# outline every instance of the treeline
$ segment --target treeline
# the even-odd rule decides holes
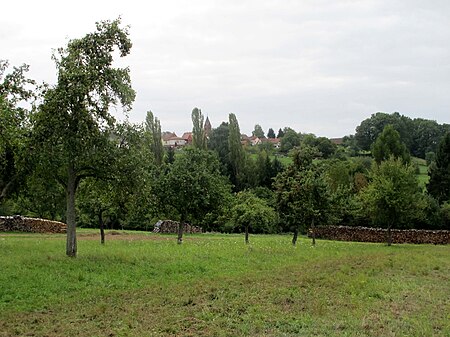
[[[58,79],[56,85],[38,85],[26,77],[27,65],[9,70],[7,61],[0,64],[0,213],[25,215],[62,221],[68,223],[67,255],[75,257],[77,250],[75,228],[79,226],[148,230],[158,219],[170,219],[202,226],[205,231],[244,232],[248,243],[250,233],[294,232],[294,245],[298,235],[312,229],[317,225],[335,224],[375,226],[398,228],[448,229],[450,225],[450,137],[447,126],[424,120],[411,120],[396,113],[391,115],[378,113],[360,124],[354,137],[347,137],[339,147],[326,138],[297,132],[290,128],[279,129],[280,150],[267,141],[255,146],[243,145],[237,117],[233,114],[209,134],[204,129],[204,116],[199,108],[192,111],[193,137],[191,145],[181,149],[162,147],[160,120],[150,111],[142,124],[118,123],[110,113],[111,105],[121,106],[128,114],[135,96],[127,68],[113,68],[113,51],[118,49],[122,57],[130,53],[131,45],[127,29],[120,26],[120,20],[99,22],[96,32],[71,41],[54,54]],[[428,152],[434,155],[428,155],[430,179],[426,189],[420,187],[416,178],[417,168],[411,161],[411,156],[426,157]],[[263,138],[262,128],[257,124],[255,133]],[[177,240],[182,243],[183,235],[181,225]],[[269,128],[268,136],[274,139],[275,132]],[[399,128],[413,125],[414,131]],[[30,108],[26,109],[23,102],[29,102]]]

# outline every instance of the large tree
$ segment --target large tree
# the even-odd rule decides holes
[[[162,141],[161,126],[159,119],[153,115],[152,111],[148,111],[146,116],[145,127],[145,131],[148,136],[150,144],[150,147],[154,156],[156,164],[160,166],[163,162],[164,152]]]
[[[220,165],[216,155],[211,151],[207,151],[194,148],[186,148],[176,157],[174,163],[168,168],[168,172],[163,176],[159,185],[159,193],[162,206],[171,208],[175,211],[180,222],[178,230],[178,243],[182,244],[183,228],[185,221],[198,225],[202,225],[205,218],[209,214],[213,212],[219,212],[222,207],[226,204],[225,200],[227,199],[230,193],[230,187],[226,178],[220,174]]]
[[[392,241],[391,232],[391,228],[398,228],[409,227],[415,219],[420,219],[423,215],[423,210],[426,205],[422,194],[419,189],[414,167],[408,164],[406,166],[403,161],[399,158],[392,157],[378,165],[373,165],[370,175],[370,181],[368,186],[361,191],[361,198],[364,206],[363,211],[371,218],[375,225],[387,228],[387,244],[391,245]]]
[[[28,171],[26,163],[27,154],[29,146],[28,142],[31,129],[29,117],[29,110],[23,108],[23,102],[29,101],[35,96],[34,88],[35,82],[26,77],[26,73],[29,68],[26,64],[15,68],[7,72],[9,65],[7,61],[0,60],[0,203],[7,197],[9,193],[23,181]]]
[[[128,68],[113,68],[113,55],[116,48],[122,58],[129,54],[132,44],[129,38],[128,29],[120,27],[120,18],[113,21],[104,21],[96,24],[97,30],[79,39],[70,40],[66,48],[60,48],[54,56],[58,73],[57,84],[49,89],[45,94],[44,100],[36,117],[35,135],[40,151],[47,161],[46,169],[53,171],[55,178],[65,187],[67,204],[66,219],[68,227],[67,233],[66,254],[74,258],[77,252],[76,231],[76,218],[75,201],[77,188],[82,178],[105,175],[112,159],[109,155],[107,149],[112,136],[110,130],[114,123],[114,119],[110,112],[111,105],[121,104],[125,112],[129,111],[136,95],[132,88]]]
[[[196,148],[205,150],[207,147],[207,141],[206,134],[204,128],[204,117],[200,109],[196,108],[194,108],[191,115],[193,125],[192,136],[192,145]]]
[[[277,176],[274,185],[275,187],[277,208],[281,219],[294,233],[292,242],[295,246],[297,239],[299,230],[307,231],[308,227],[313,236],[313,244],[315,244],[315,239],[314,230],[316,224],[326,223],[331,209],[329,191],[321,170],[319,166],[315,165],[313,159],[317,156],[318,150],[314,148],[305,145],[293,151],[293,163],[283,172]]]
[[[253,130],[252,135],[255,137],[261,138],[265,138],[264,132],[261,126],[262,125],[256,124],[254,128],[254,132]]]
[[[239,125],[236,116],[232,113],[229,114],[228,137],[228,141],[229,155],[230,165],[232,169],[231,181],[235,186],[235,188],[239,190],[242,184],[243,177],[245,168],[245,164],[246,158],[244,150],[241,143],[241,137]]]
[[[372,154],[375,160],[378,164],[390,158],[390,157],[399,158],[405,163],[407,163],[410,161],[410,157],[409,152],[405,145],[401,140],[399,132],[396,131],[392,125],[387,125],[384,129],[382,133],[378,136],[375,142],[372,147]]]
[[[442,204],[443,202],[450,201],[450,132],[448,132],[442,139],[439,145],[438,149],[436,153],[436,158],[434,162],[430,165],[429,171],[430,179],[427,187],[429,194],[435,198]]]

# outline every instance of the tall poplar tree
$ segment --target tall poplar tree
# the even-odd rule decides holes
[[[155,158],[156,165],[161,165],[163,161],[164,153],[162,141],[161,126],[159,119],[153,115],[152,111],[149,110],[146,115],[145,128],[146,133],[150,136],[150,140],[151,142],[150,146]]]
[[[193,125],[192,138],[193,136],[192,143],[195,148],[202,149],[206,149],[207,147],[205,130],[204,129],[204,117],[200,109],[196,108],[194,108],[191,116]]]
[[[241,137],[239,125],[235,114],[231,113],[229,115],[229,128],[228,139],[229,153],[230,163],[232,170],[231,182],[239,189],[239,187],[242,177],[245,165],[245,155],[244,150],[241,143]]]

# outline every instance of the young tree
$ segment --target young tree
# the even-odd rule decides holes
[[[401,159],[392,157],[378,165],[373,165],[370,175],[370,182],[368,186],[361,191],[361,198],[364,207],[363,209],[376,225],[387,228],[387,244],[390,246],[392,242],[391,229],[395,227],[400,228],[409,226],[413,220],[423,217],[423,210],[425,206],[423,195],[420,193],[414,167],[408,164],[406,166]]]
[[[274,184],[277,201],[277,207],[281,220],[295,231],[292,242],[295,246],[297,239],[299,230],[306,230],[309,226],[313,239],[313,244],[315,244],[315,225],[318,223],[326,223],[331,208],[330,203],[330,197],[327,185],[319,167],[313,164],[313,160],[319,150],[307,146],[303,146],[293,153],[293,163],[283,172],[277,176]]]
[[[448,132],[442,139],[437,150],[436,155],[435,161],[431,165],[429,169],[429,173],[430,179],[427,186],[428,193],[438,200],[440,204],[447,201],[450,201],[450,132]]]
[[[373,145],[372,150],[372,154],[377,163],[379,164],[393,156],[395,158],[399,158],[405,163],[410,163],[410,156],[405,144],[401,141],[399,132],[396,131],[392,125],[387,125],[383,130],[383,131],[378,137]]]
[[[271,227],[275,224],[276,218],[276,213],[271,207],[267,205],[266,201],[255,196],[252,192],[242,191],[236,195],[236,201],[231,210],[231,219],[235,225],[244,227],[245,233],[245,243],[249,244],[249,228],[257,229],[256,228],[262,229],[262,232],[269,232]]]
[[[159,119],[153,115],[152,111],[149,110],[146,115],[145,130],[149,137],[151,149],[155,159],[156,164],[159,166],[163,163],[164,151],[162,142],[161,129],[161,125]]]
[[[162,181],[159,185],[159,193],[162,204],[170,206],[178,212],[180,224],[178,230],[178,238],[177,242],[181,245],[183,234],[183,226],[186,221],[196,224],[201,224],[207,214],[213,212],[219,212],[230,192],[230,187],[225,177],[220,174],[218,158],[210,151],[206,151],[193,148],[187,148],[177,157],[174,162],[169,168],[168,172],[162,177]]]
[[[191,115],[192,119],[193,127],[192,135],[193,139],[192,138],[192,143],[195,148],[206,150],[207,146],[207,141],[205,132],[204,127],[204,117],[200,109],[196,108],[194,108]]]
[[[58,83],[45,93],[44,101],[36,115],[35,138],[40,152],[48,162],[45,169],[53,170],[55,178],[65,187],[67,204],[66,221],[68,226],[67,233],[66,254],[71,257],[75,257],[77,252],[76,231],[76,216],[75,201],[77,188],[82,178],[106,175],[111,159],[108,149],[111,134],[110,129],[114,123],[114,119],[110,112],[110,106],[120,103],[126,112],[130,110],[136,94],[131,86],[128,68],[113,68],[113,53],[116,47],[121,57],[126,56],[130,51],[132,45],[129,39],[127,28],[120,28],[120,18],[113,21],[105,21],[97,23],[97,30],[80,39],[70,40],[66,48],[58,48],[58,54],[53,56],[58,72]]]
[[[271,128],[270,127],[267,133],[267,138],[271,138],[274,139],[275,137],[275,133],[273,129]]]

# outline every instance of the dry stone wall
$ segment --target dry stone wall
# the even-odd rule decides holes
[[[356,227],[344,226],[318,226],[315,230],[316,239],[317,238],[332,240],[345,241],[370,242],[387,242],[387,230],[379,228]],[[450,231],[446,230],[417,230],[413,229],[409,230],[405,230],[391,229],[393,243],[431,244],[450,244]]]
[[[23,217],[21,216],[0,216],[0,232],[20,232],[43,233],[66,233],[67,229],[67,225],[61,222],[48,220],[44,219]]]
[[[170,234],[174,234],[178,232],[178,226],[179,222],[174,221],[170,220],[160,220],[155,224],[153,232],[158,233]],[[190,224],[185,223],[184,226],[184,233],[191,234],[198,233],[202,233],[202,229],[199,227],[190,225]]]

